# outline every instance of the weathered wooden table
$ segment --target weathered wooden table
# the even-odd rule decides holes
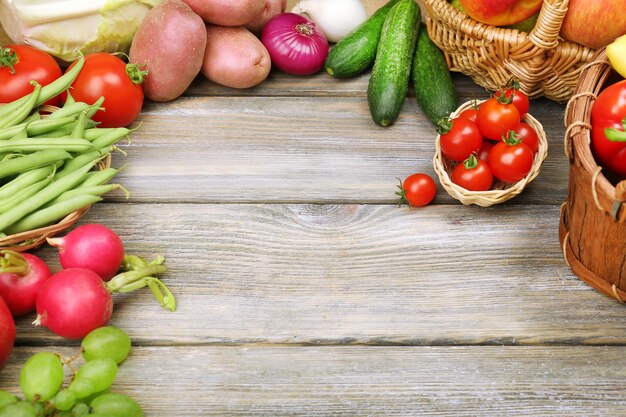
[[[567,166],[562,147],[564,106],[544,100],[532,101],[532,113],[544,124],[551,146],[540,175],[522,196],[493,208],[463,207],[440,189],[435,204],[421,209],[397,208],[394,192],[398,178],[420,170],[433,175],[434,130],[409,96],[399,122],[387,129],[377,127],[370,119],[366,99],[367,76],[342,82],[323,74],[304,79],[274,73],[266,83],[250,91],[234,91],[198,79],[184,97],[168,104],[147,104],[141,118],[143,125],[125,149],[129,156],[115,155],[114,165],[126,167],[118,180],[133,193],[129,200],[114,194],[93,208],[82,222],[101,222],[119,231],[129,252],[149,256],[163,253],[170,269],[163,279],[178,297],[179,309],[173,314],[159,308],[148,291],[117,297],[112,323],[130,332],[135,347],[130,357],[122,366],[114,389],[136,397],[150,417],[180,417],[246,415],[290,416],[294,415],[587,416],[626,415],[626,324],[624,307],[581,283],[565,265],[557,237],[559,208],[567,192]],[[44,350],[75,354],[78,344],[61,339],[46,330],[31,327],[31,316],[19,320],[16,347],[8,367],[0,373],[0,388],[17,392],[19,368],[30,354]],[[455,78],[462,100],[485,97],[486,92],[459,74]],[[53,250],[38,251],[58,269]]]

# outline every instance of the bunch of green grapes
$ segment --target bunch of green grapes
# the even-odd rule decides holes
[[[112,326],[97,328],[87,335],[81,345],[81,353],[86,362],[77,370],[68,386],[63,388],[64,374],[63,359],[57,354],[46,352],[37,353],[30,357],[22,367],[20,375],[20,387],[25,399],[19,399],[10,393],[0,390],[0,417],[143,417],[143,410],[133,399],[125,395],[109,392],[118,372],[118,365],[126,359],[131,349],[131,342],[129,337],[124,331]]]

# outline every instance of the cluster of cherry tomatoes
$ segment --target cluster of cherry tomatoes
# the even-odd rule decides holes
[[[454,119],[443,120],[439,127],[441,152],[446,159],[457,164],[451,174],[451,181],[469,191],[486,191],[491,189],[494,178],[504,183],[515,183],[524,178],[531,170],[534,158],[539,146],[539,137],[534,128],[522,121],[529,109],[528,96],[514,86],[500,90],[479,105],[465,110]]]

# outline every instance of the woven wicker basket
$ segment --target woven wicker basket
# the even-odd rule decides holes
[[[89,206],[71,213],[57,223],[49,226],[0,238],[0,250],[4,250],[8,249],[20,252],[35,248],[46,242],[46,238],[50,237],[72,226],[88,211],[91,206]],[[109,153],[104,159],[97,164],[97,169],[104,169],[111,166],[111,156]]]
[[[513,184],[500,182],[496,180],[493,185],[491,190],[485,191],[469,191],[452,182],[451,174],[457,163],[447,160],[442,154],[440,144],[440,135],[437,135],[435,145],[435,155],[433,161],[434,169],[438,176],[440,183],[449,195],[466,205],[475,204],[481,206],[486,207],[504,202],[514,197],[522,192],[526,185],[536,178],[540,171],[540,167],[547,156],[548,148],[548,141],[544,130],[541,124],[534,118],[530,115],[526,115],[522,121],[533,127],[539,138],[539,145],[537,153],[534,158],[533,165],[527,176],[518,182]],[[452,119],[457,117],[461,112],[472,107],[477,103],[479,104],[482,102],[468,101],[460,106],[455,112],[450,115]]]
[[[569,188],[567,201],[562,205],[559,235],[565,258],[574,274],[596,289],[623,302],[626,301],[626,179],[615,186],[603,175],[601,167],[596,164],[590,148],[590,129],[591,109],[596,97],[606,84],[612,74],[605,52],[602,48],[583,69],[577,89],[568,106],[565,119],[567,128],[565,138],[565,152],[570,161]]]
[[[544,0],[535,28],[529,33],[482,24],[460,12],[444,0],[422,0],[426,10],[428,33],[436,45],[443,51],[450,69],[470,76],[478,84],[491,90],[495,90],[512,78],[520,81],[521,89],[532,98],[543,96],[559,102],[567,101],[573,94],[582,66],[589,61],[594,51],[578,44],[560,39],[559,33],[563,19],[567,10],[568,0]]]

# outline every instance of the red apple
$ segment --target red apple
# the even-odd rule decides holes
[[[626,33],[626,13],[624,13],[624,0],[570,0],[560,33],[563,38],[583,45],[591,48],[596,49],[607,45],[620,36]]]
[[[460,0],[461,4],[469,16],[478,21],[487,24],[497,26],[502,26],[511,25],[525,20],[532,16],[539,11],[543,3],[543,0]]]

